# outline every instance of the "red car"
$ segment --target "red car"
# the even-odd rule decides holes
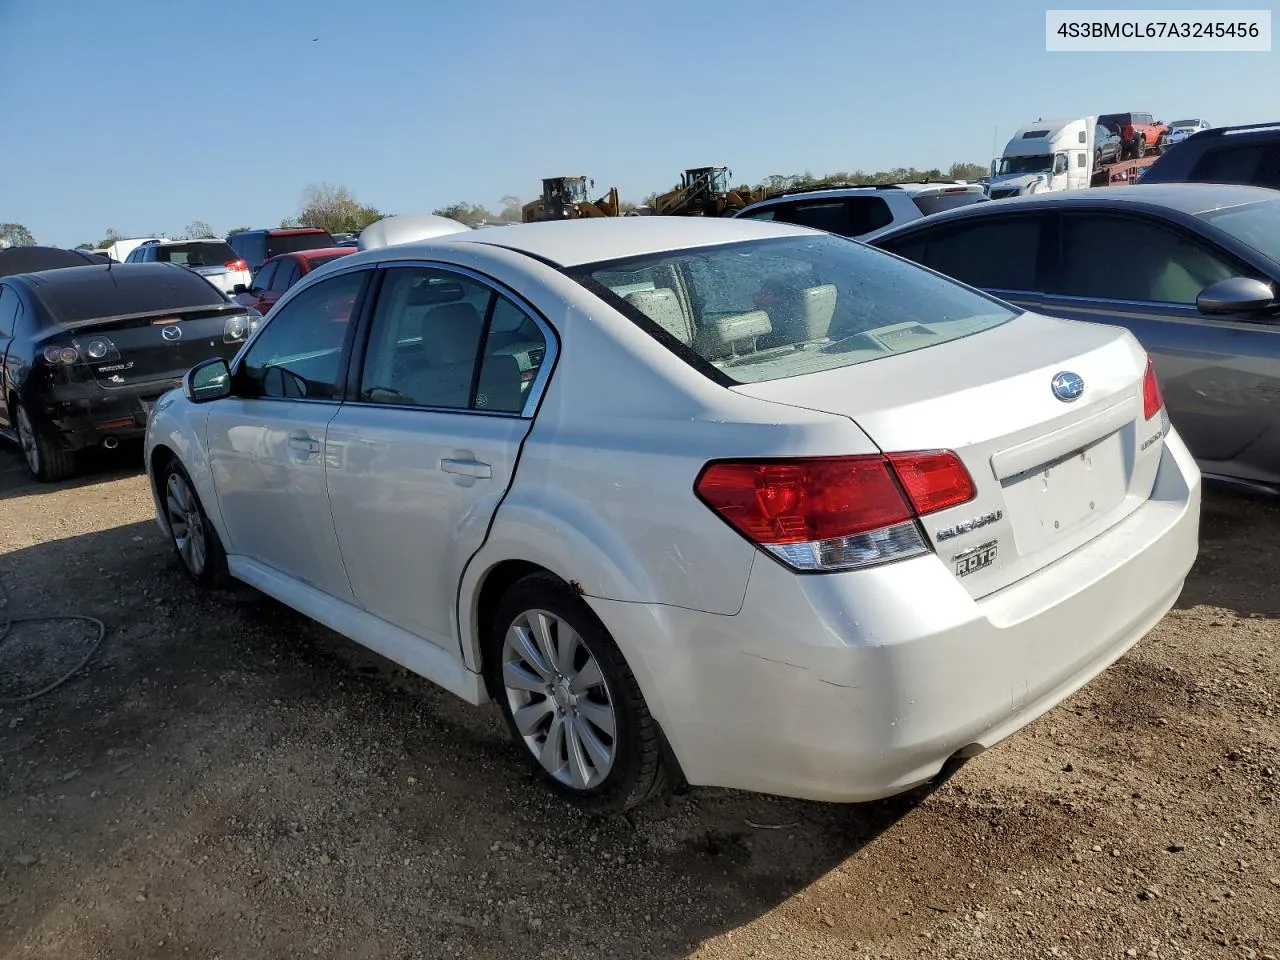
[[[249,288],[239,284],[233,299],[242,305],[253,308],[265,315],[287,290],[305,275],[318,267],[335,259],[358,252],[356,247],[328,247],[281,254],[266,260],[254,277]]]

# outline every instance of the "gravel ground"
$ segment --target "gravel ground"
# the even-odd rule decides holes
[[[865,806],[821,805],[718,790],[694,790],[611,821],[593,821],[558,804],[527,773],[493,708],[476,710],[266,599],[246,591],[206,596],[187,584],[160,537],[134,449],[103,459],[83,481],[51,487],[32,485],[14,453],[0,450],[0,569],[12,614],[84,613],[106,621],[107,639],[82,675],[26,706],[0,706],[0,956],[29,958],[520,957],[957,957],[1280,957],[1280,722],[1280,597],[1273,566],[1280,510],[1269,502],[1210,492],[1205,503],[1202,556],[1175,611],[1104,676],[1029,728],[967,764],[932,790]],[[84,623],[20,625],[0,652],[0,698],[34,688],[83,655],[94,631]]]

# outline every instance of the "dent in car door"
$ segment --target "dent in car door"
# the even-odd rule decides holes
[[[551,362],[544,357],[554,341],[539,320],[472,277],[443,270],[403,267],[387,269],[370,326],[368,347],[356,392],[357,401],[345,404],[329,426],[329,491],[337,537],[356,598],[366,610],[433,643],[456,650],[456,593],[466,565],[485,540],[492,517],[512,481],[536,396]]]
[[[232,382],[235,396],[210,404],[206,430],[208,456],[220,511],[228,537],[227,551],[259,562],[342,600],[354,599],[343,565],[329,508],[324,445],[327,427],[339,408],[353,325],[350,321],[369,270],[340,274],[302,291],[266,322],[238,365]]]
[[[1280,332],[1272,320],[1200,314],[1194,298],[1206,285],[1231,276],[1260,274],[1228,253],[1170,224],[1144,217],[1083,213],[1062,215],[1061,261],[1046,303],[1046,312],[1079,320],[1126,326],[1153,357],[1171,421],[1205,471],[1274,482],[1280,479]]]

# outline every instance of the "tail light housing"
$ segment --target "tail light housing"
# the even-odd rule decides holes
[[[1143,381],[1143,395],[1144,419],[1149,420],[1162,410],[1164,405],[1161,390],[1152,359],[1148,356]]]
[[[223,266],[229,271],[238,271],[247,272],[249,268],[246,261],[242,259],[237,259],[235,260],[227,261]]]
[[[245,341],[257,328],[261,320],[261,314],[255,310],[250,310],[244,313],[233,314],[224,321],[223,343],[236,343]]]
[[[863,456],[745,461],[716,461],[704,467],[695,484],[696,495],[740,534],[798,571],[847,570],[924,554],[929,549],[917,522],[918,517],[972,500],[976,494],[972,480],[957,456],[948,450]]]

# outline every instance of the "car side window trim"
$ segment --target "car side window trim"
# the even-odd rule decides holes
[[[534,419],[559,354],[559,337],[551,323],[526,299],[487,274],[454,264],[430,260],[406,260],[383,261],[376,265],[377,279],[366,288],[365,303],[359,317],[360,327],[354,350],[348,360],[344,393],[346,404],[370,408],[408,410],[426,413],[445,413],[454,415]],[[544,355],[526,395],[523,408],[517,413],[481,409],[369,402],[359,399],[359,380],[367,352],[373,317],[387,270],[402,268],[429,269],[452,273],[484,285],[493,293],[508,300],[534,322],[545,340]],[[484,334],[488,331],[497,299],[491,296],[484,318]],[[478,360],[472,381],[479,377],[482,360]]]
[[[335,382],[342,385],[336,396],[323,398],[257,396],[238,399],[268,402],[303,403],[337,406],[349,400],[350,373],[357,333],[365,324],[365,317],[370,305],[370,290],[377,270],[369,264],[360,264],[350,268],[326,275],[319,283],[323,283],[344,274],[360,272],[365,274],[355,300],[345,334]],[[294,284],[278,302],[267,318],[242,346],[230,365],[232,385],[239,381],[247,354],[255,342],[283,311],[283,307],[314,284],[298,282]]]

